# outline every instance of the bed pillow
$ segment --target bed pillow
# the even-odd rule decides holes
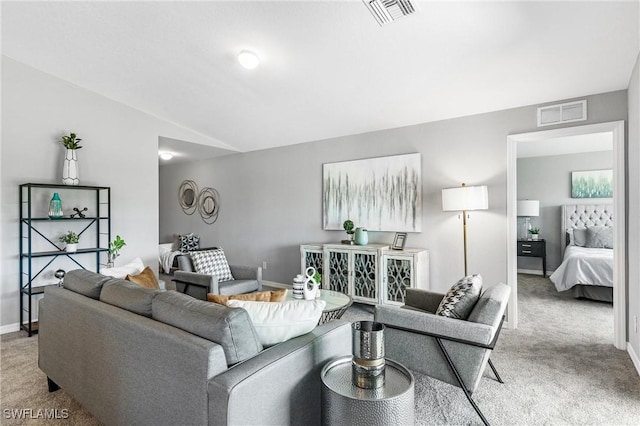
[[[597,226],[592,227],[588,227],[586,231],[586,242],[585,247],[590,248],[604,248],[613,249],[613,227]]]
[[[453,285],[443,298],[436,311],[436,315],[466,320],[473,309],[480,296],[482,288],[482,277],[479,275],[471,275],[463,278]]]
[[[587,228],[573,228],[572,231],[572,241],[573,245],[581,247],[585,247],[587,239]]]
[[[211,275],[215,275],[219,282],[230,281],[234,279],[224,253],[222,249],[215,249],[215,250],[193,251],[190,255],[195,271],[200,274]]]

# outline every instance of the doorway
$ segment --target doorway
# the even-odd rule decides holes
[[[625,170],[624,121],[611,122],[511,135],[507,136],[507,261],[507,281],[512,290],[508,307],[508,316],[507,327],[517,328],[518,320],[517,293],[517,258],[516,254],[517,240],[517,221],[516,214],[517,192],[517,143],[521,141],[531,142],[542,141],[548,139],[597,133],[610,133],[613,144],[614,194],[614,206],[616,225],[614,229],[614,277],[613,296],[614,326],[614,344],[617,349],[626,349],[626,324],[625,239],[626,230],[625,217]]]

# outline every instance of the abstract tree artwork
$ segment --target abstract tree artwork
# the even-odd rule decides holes
[[[571,198],[609,198],[613,197],[613,172],[611,168],[606,170],[582,171],[571,172],[571,177]]]
[[[323,164],[323,229],[328,230],[343,230],[343,221],[350,219],[359,227],[363,227],[370,231],[391,231],[420,232],[422,220],[421,216],[422,200],[421,173],[421,159],[419,153],[333,163]]]

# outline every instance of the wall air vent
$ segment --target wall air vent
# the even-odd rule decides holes
[[[372,14],[380,26],[382,26],[393,21],[416,12],[415,3],[411,0],[362,0]]]
[[[587,101],[585,100],[548,106],[538,108],[537,113],[537,121],[538,127],[572,122],[583,121],[587,120]]]

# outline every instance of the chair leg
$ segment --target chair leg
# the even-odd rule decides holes
[[[488,362],[496,378],[499,383],[504,384],[504,383],[497,371],[492,362],[490,358],[488,361]]]
[[[476,412],[483,422],[485,426],[490,426],[490,424],[484,416],[466,388],[457,370],[444,346],[440,338],[435,338],[439,346],[455,376],[466,397],[473,407]]]

